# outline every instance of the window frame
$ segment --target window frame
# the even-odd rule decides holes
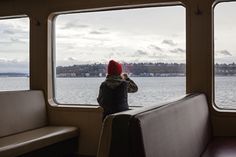
[[[216,81],[215,66],[215,51],[216,53],[215,48],[215,9],[217,6],[218,5],[224,3],[228,3],[226,2],[230,3],[232,2],[236,3],[236,1],[234,0],[218,0],[212,4],[212,24],[213,32],[212,36],[213,36],[212,40],[214,41],[212,41],[213,47],[213,57],[212,55],[213,61],[212,69],[213,73],[212,80],[213,85],[212,96],[212,105],[215,111],[222,113],[223,113],[227,112],[232,113],[236,112],[236,107],[234,108],[224,108],[219,105],[219,103],[217,106],[216,99],[216,87],[215,89],[216,85]]]
[[[56,96],[56,37],[55,39],[56,33],[55,28],[56,20],[59,15],[70,14],[86,13],[95,12],[114,11],[117,10],[126,10],[137,9],[155,7],[163,7],[180,6],[184,8],[185,10],[185,41],[186,39],[185,48],[186,48],[185,57],[186,74],[185,77],[185,93],[187,93],[187,62],[188,64],[187,57],[187,7],[181,2],[176,2],[172,3],[162,3],[148,4],[134,5],[124,6],[114,7],[98,8],[88,9],[74,10],[62,12],[55,12],[49,15],[49,21],[51,21],[51,28],[49,28],[51,33],[51,37],[52,37],[50,42],[51,46],[51,68],[52,74],[50,83],[52,87],[49,89],[49,93],[51,93],[52,99],[49,100],[49,103],[54,106],[59,106],[68,107],[72,106],[81,107],[87,106],[88,107],[96,107],[100,105],[96,104],[75,103],[69,104],[71,103],[62,103],[57,101]],[[130,105],[130,108],[142,107],[144,106],[140,106]]]

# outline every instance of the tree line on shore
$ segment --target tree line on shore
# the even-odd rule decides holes
[[[185,75],[186,68],[185,64],[171,63],[124,63],[123,65],[122,63],[123,71],[123,72],[127,73],[132,76],[146,77],[157,76],[162,76],[166,75],[176,76]],[[62,66],[58,66],[56,69],[56,73],[58,77],[102,77],[106,76],[107,70],[106,71],[107,65],[105,64],[86,64],[82,65]]]
[[[161,76],[159,77],[170,76],[185,76],[186,70],[186,65],[183,63],[124,63],[122,64],[123,68],[123,72],[127,73],[132,76],[137,77],[156,77]],[[102,77],[106,76],[107,70],[106,71],[107,66],[108,65],[104,64],[99,63],[101,64],[86,64],[80,65],[64,66],[60,66],[56,67],[56,73],[57,77]],[[215,64],[215,74],[218,76],[231,76],[236,75],[236,66],[235,62],[230,64]]]
[[[176,76],[185,76],[186,70],[186,65],[182,63],[124,63],[122,64],[123,68],[123,72],[127,73],[131,76],[135,77],[155,77]],[[107,72],[107,65],[105,64],[97,64],[92,64],[75,65],[67,66],[60,66],[56,67],[56,73],[57,77],[105,77]],[[235,63],[225,64],[227,63],[220,64],[216,63],[215,66],[215,75],[218,76],[236,76],[236,65]],[[0,71],[0,77],[29,77],[28,73],[5,72],[1,73]]]

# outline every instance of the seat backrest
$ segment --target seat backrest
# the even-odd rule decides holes
[[[46,116],[46,109],[44,96],[42,91],[36,90],[31,90],[27,91],[20,91],[4,92],[0,92],[0,137],[6,136],[33,129],[41,127],[45,125],[46,125],[47,121]]]
[[[138,114],[151,110],[159,108],[164,105],[166,105],[166,103],[162,103],[164,104],[159,104],[151,106],[147,106],[133,109],[113,114],[110,115],[106,117],[103,123],[103,125],[100,138],[98,151],[97,153],[97,157],[118,157],[123,156],[121,157],[126,157],[130,156],[130,137],[129,133],[130,129],[130,121],[132,117]]]
[[[104,120],[97,157],[174,157],[199,157],[203,150],[206,146],[211,136],[210,130],[208,106],[205,95],[201,94],[189,95],[185,97],[169,103],[152,106],[118,113],[109,116]]]
[[[199,95],[195,95],[189,96],[181,100],[172,103],[157,109],[152,110],[135,115],[132,119],[130,123],[130,132],[132,147],[132,156],[139,157],[200,157],[200,156],[210,139],[211,135],[210,131],[209,112],[207,102],[205,95],[201,94]]]
[[[130,110],[113,114],[112,114],[108,116],[104,119],[100,137],[98,150],[97,155],[97,157],[121,157],[119,156],[125,157],[129,154],[128,152],[130,151],[128,147],[129,137],[129,126],[130,118],[138,113],[139,113],[143,112],[147,110],[146,106],[145,108],[141,108],[133,110]],[[121,148],[122,149],[117,149],[117,148]],[[152,108],[154,107],[150,107],[148,108]]]

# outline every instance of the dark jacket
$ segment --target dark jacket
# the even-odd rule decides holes
[[[105,81],[100,85],[99,94],[97,100],[99,104],[103,109],[104,111],[103,118],[109,114],[110,114],[123,111],[128,110],[128,94],[126,93],[132,93],[137,91],[138,89],[137,85],[130,79],[128,78],[125,80],[123,80],[120,76],[108,75]]]

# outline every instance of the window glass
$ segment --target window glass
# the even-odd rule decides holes
[[[138,92],[129,94],[129,105],[136,106],[152,105],[185,94],[186,82],[185,74],[186,52],[186,48],[185,8],[182,6],[168,6],[166,7],[156,7],[103,11],[68,14],[62,14],[57,16],[55,22],[55,36],[56,40],[55,45],[55,78],[54,82],[55,86],[55,99],[58,103],[67,104],[98,104],[96,100],[101,82],[104,81],[107,74],[107,65],[109,60],[113,59],[123,64],[123,72],[127,73],[137,84],[139,88]]]
[[[236,88],[234,88],[236,84],[236,47],[235,43],[236,35],[236,20],[232,20],[236,18],[236,2],[226,2],[217,4],[214,10],[214,27],[215,31],[214,35],[215,35],[214,39],[215,45],[215,72],[215,102],[218,107],[226,109],[232,108],[236,108]]]
[[[8,91],[21,90],[25,90],[29,89],[29,19],[24,17],[24,18],[2,19],[0,19],[0,75],[0,91]]]

